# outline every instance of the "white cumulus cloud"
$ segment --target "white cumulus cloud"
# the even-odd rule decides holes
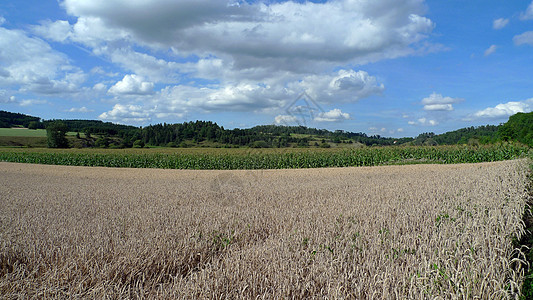
[[[142,77],[134,74],[125,75],[123,79],[110,88],[108,92],[112,94],[123,95],[147,95],[153,93],[154,83],[144,81]]]
[[[35,93],[48,95],[52,94],[56,95],[76,93],[80,91],[80,86],[85,80],[85,74],[77,68],[72,66],[68,58],[63,54],[52,49],[50,45],[40,39],[28,36],[26,33],[20,30],[12,30],[0,27],[0,60],[1,64],[0,69],[0,85],[13,87],[18,89],[23,92],[31,91]]]
[[[93,112],[94,110],[86,108],[88,107],[83,106],[84,107],[76,108],[71,108],[67,110],[67,112],[78,113],[84,113]]]
[[[73,34],[72,30],[72,26],[70,25],[68,21],[61,20],[53,22],[49,20],[41,21],[41,25],[35,26],[31,26],[34,33],[45,38],[53,41],[62,42],[66,41]]]
[[[424,117],[419,119],[415,121],[409,121],[408,124],[411,125],[431,126],[435,126],[439,124],[439,122],[433,119],[429,119]]]
[[[121,81],[111,83],[102,78],[100,83],[85,89],[100,98],[104,89],[123,104],[135,96],[152,95],[139,104],[150,117],[181,114],[185,110],[219,111],[224,110],[269,112],[276,115],[302,92],[306,92],[318,102],[328,104],[351,103],[382,93],[386,87],[377,78],[364,71],[350,68],[381,60],[424,53],[439,48],[427,40],[436,25],[425,16],[426,8],[422,0],[338,0],[316,3],[309,1],[237,1],[238,5],[228,5],[228,0],[152,0],[138,1],[116,0],[64,0],[60,3],[69,16],[68,20],[45,21],[31,28],[32,32],[46,40],[73,44],[126,71]],[[81,83],[45,75],[41,85],[28,86],[26,90],[56,91],[65,90],[73,92]],[[90,74],[111,77],[119,76],[95,67]],[[168,85],[160,91],[153,90],[160,84]],[[0,83],[4,73],[0,69]]]
[[[115,104],[111,111],[105,112],[99,115],[99,119],[106,121],[110,121],[114,122],[130,124],[133,123],[145,123],[151,121],[150,112],[146,111],[144,107],[133,105],[129,105]]]
[[[245,69],[254,66],[263,66],[290,70],[315,68],[318,62],[338,62],[363,63],[413,54],[424,46],[416,44],[425,39],[434,27],[433,22],[423,16],[426,10],[422,1],[364,0],[360,1],[342,0],[321,3],[288,1],[279,3],[259,2],[250,3],[242,1],[237,5],[228,5],[226,0],[150,0],[142,1],[66,0],[62,3],[69,15],[78,17],[77,23],[73,25],[73,39],[95,48],[119,40],[161,49],[171,49],[180,54],[210,54],[234,61],[236,69]]]
[[[425,105],[423,109],[427,111],[451,111],[454,109],[452,104],[427,104],[429,105]]]
[[[494,107],[491,107],[478,111],[472,115],[469,119],[499,119],[506,118],[519,112],[531,112],[533,109],[533,98],[523,101],[513,101],[499,104]]]
[[[297,123],[299,119],[295,116],[289,115],[279,115],[275,117],[275,124],[280,125],[287,125],[295,123]]]
[[[434,126],[438,125],[438,122],[435,120],[423,118],[419,118],[421,119],[418,119],[418,124],[423,125],[427,125]]]
[[[349,119],[351,118],[349,114],[348,113],[344,113],[339,109],[334,109],[327,112],[323,112],[318,114],[314,119],[315,121],[320,122],[338,122]]]
[[[453,104],[464,100],[461,98],[457,98],[445,97],[440,94],[434,93],[424,99],[420,102],[424,105],[423,109],[427,111],[450,111],[454,110]]]
[[[45,100],[37,99],[24,99],[26,100],[21,100],[19,103],[20,106],[28,106],[41,105],[49,103]]]
[[[109,49],[106,53],[112,61],[127,70],[150,80],[162,83],[173,83],[177,82],[180,76],[181,72],[186,66],[182,64],[157,58],[151,55],[134,51],[126,48],[121,48],[119,49]]]
[[[105,84],[101,83],[98,83],[93,86],[93,90],[97,92],[105,92],[107,90],[107,86]]]
[[[326,75],[312,75],[306,76],[303,80],[290,83],[289,87],[296,91],[302,90],[307,92],[311,97],[320,102],[330,103],[349,102],[354,102],[372,95],[377,95],[382,93],[385,88],[383,84],[377,82],[377,79],[364,71],[344,70],[339,70],[336,74]]]

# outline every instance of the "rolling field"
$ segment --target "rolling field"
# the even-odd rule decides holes
[[[503,299],[516,297],[524,278],[524,265],[520,251],[513,248],[512,241],[525,233],[522,218],[525,208],[528,159],[476,164],[420,165],[322,169],[215,171],[128,169],[35,165],[0,162],[0,294],[7,298],[56,298],[75,297],[98,298],[247,298],[296,298],[419,299],[433,298],[476,299]]]
[[[0,128],[0,147],[47,147],[47,134],[45,129],[30,130],[26,128]],[[77,134],[74,132],[68,132],[67,136],[74,136]]]
[[[46,131],[47,130],[43,129],[30,130],[26,128],[0,128],[0,136],[3,137],[46,137],[47,135]]]
[[[32,130],[25,128],[0,128],[0,137],[46,137],[47,133],[45,129],[38,129]],[[77,134],[74,132],[68,132],[67,135],[70,136],[74,136]],[[84,134],[81,135],[84,136]]]

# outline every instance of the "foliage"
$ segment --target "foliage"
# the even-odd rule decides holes
[[[533,112],[528,113],[518,113],[510,117],[508,121],[500,127],[498,133],[503,140],[515,140],[527,145],[533,148]]]
[[[133,147],[136,148],[143,148],[145,146],[143,141],[141,140],[137,140],[133,143]]]
[[[438,135],[434,137],[435,141],[439,144],[466,144],[472,140],[478,140],[482,144],[494,143],[498,141],[498,137],[497,133],[499,126],[491,125],[484,125],[486,126],[470,127],[464,128],[457,130]]]
[[[97,120],[60,120],[68,127],[69,131],[89,133],[89,134],[108,135],[112,136],[117,135],[125,135],[131,131],[136,131],[140,129],[133,126],[126,125],[116,124],[109,122],[104,122]],[[42,121],[46,125],[49,123],[56,121],[55,120]]]
[[[13,113],[1,110],[0,111],[0,128],[7,128],[17,126],[29,127],[27,126],[32,122],[39,122],[40,118],[27,115],[18,113]]]
[[[39,129],[44,129],[44,125],[40,122],[36,121],[30,121],[28,125],[28,129],[34,130]]]
[[[59,121],[55,121],[47,124],[47,129],[46,127],[47,135],[47,146],[50,148],[68,148],[68,141],[66,138],[66,133],[68,132],[68,128],[63,122]]]
[[[104,136],[97,138],[96,143],[95,141],[95,146],[97,147],[104,148],[108,148],[110,145],[110,139],[108,137]]]

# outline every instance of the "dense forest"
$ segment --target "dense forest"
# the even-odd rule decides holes
[[[183,145],[189,141],[196,143],[207,141],[224,145],[246,146],[259,147],[288,147],[289,145],[308,146],[310,142],[318,140],[322,143],[326,141],[339,144],[342,143],[361,143],[367,145],[392,145],[398,143],[398,139],[390,138],[386,138],[379,136],[368,136],[363,133],[354,133],[342,131],[337,131],[333,132],[322,129],[309,128],[301,126],[286,126],[262,125],[247,129],[235,129],[227,130],[213,122],[198,121],[176,124],[160,124],[147,126],[141,129],[141,139],[145,144],[163,146],[176,144],[176,146]],[[401,141],[406,142],[412,140],[412,138],[406,138]]]
[[[489,125],[484,125],[486,126],[469,127],[456,130],[437,135],[431,132],[421,134],[411,143],[414,145],[443,145],[466,144],[488,144],[496,142],[500,139],[498,132],[501,126]]]
[[[516,140],[533,148],[533,112],[529,113],[518,113],[510,117],[508,122],[502,125],[499,131],[501,138],[506,141],[511,140]]]
[[[40,122],[40,118],[18,113],[13,113],[5,111],[0,110],[0,128],[8,128],[13,127],[20,126],[28,128],[32,122]]]
[[[138,128],[133,126],[124,125],[111,123],[112,122],[104,122],[97,120],[58,120],[64,123],[68,127],[70,132],[80,132],[92,134],[109,135],[113,136],[123,132],[132,131],[138,130]],[[56,120],[49,120],[47,121],[42,121],[45,129],[49,123],[56,121]]]
[[[515,140],[533,147],[533,113],[520,113],[511,117],[507,123],[498,126],[492,125],[465,128],[437,135],[431,132],[421,134],[415,138],[390,138],[377,135],[370,136],[361,132],[356,133],[340,130],[332,131],[301,126],[287,126],[263,125],[245,129],[226,129],[216,123],[208,121],[195,121],[173,124],[157,124],[144,127],[137,127],[93,120],[43,120],[39,118],[22,114],[0,111],[0,127],[9,127],[20,126],[32,129],[51,128],[59,123],[71,132],[78,132],[76,137],[83,140],[83,147],[115,147],[122,148],[152,146],[175,147],[253,147],[257,148],[276,147],[324,147],[339,146],[345,144],[361,144],[369,146],[404,145],[440,145],[463,144],[486,144],[501,141]],[[79,133],[84,133],[83,139]]]

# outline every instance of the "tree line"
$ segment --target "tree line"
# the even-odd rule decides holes
[[[383,137],[379,135],[370,135],[360,132],[351,132],[340,130],[331,131],[323,129],[310,128],[303,126],[290,126],[262,125],[246,129],[226,129],[214,122],[208,121],[195,121],[172,124],[165,123],[139,127],[117,124],[95,120],[43,120],[39,118],[22,114],[0,111],[0,127],[22,126],[32,129],[46,128],[50,147],[68,147],[68,141],[65,136],[66,132],[77,132],[76,138],[82,140],[84,146],[109,147],[125,148],[151,146],[176,147],[196,147],[200,145],[211,147],[276,147],[280,148],[294,146],[305,147],[320,146],[329,147],[330,143],[359,143],[369,146],[406,145],[441,145],[464,144],[486,144],[498,142],[515,140],[533,147],[533,113],[519,113],[510,117],[507,123],[499,125],[489,125],[463,128],[438,135],[432,132],[423,133],[415,138],[408,137],[398,138]]]

